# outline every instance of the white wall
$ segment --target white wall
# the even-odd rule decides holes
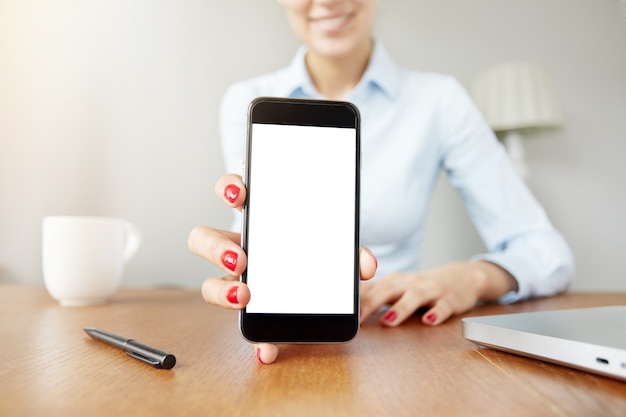
[[[42,216],[52,214],[118,215],[136,222],[144,232],[144,245],[127,270],[126,284],[131,286],[169,284],[196,287],[217,269],[189,253],[185,244],[190,229],[197,223],[228,227],[231,213],[213,195],[213,184],[223,171],[218,141],[217,114],[221,95],[230,83],[288,64],[298,43],[289,30],[276,0],[0,0],[0,281],[41,283],[40,238]],[[407,67],[455,74],[468,87],[474,74],[486,66],[513,58],[543,62],[554,74],[567,120],[563,129],[535,134],[527,140],[532,177],[529,184],[576,253],[578,273],[577,289],[626,290],[626,214],[626,166],[622,161],[626,152],[626,23],[617,0],[381,0],[376,32],[399,62]],[[427,266],[472,255],[483,248],[453,191],[443,179],[438,188],[428,224],[425,262]]]

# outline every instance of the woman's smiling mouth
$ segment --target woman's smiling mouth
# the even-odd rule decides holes
[[[311,18],[310,21],[313,26],[322,31],[327,32],[335,32],[341,30],[352,17],[352,13],[344,13],[344,14],[318,18]]]

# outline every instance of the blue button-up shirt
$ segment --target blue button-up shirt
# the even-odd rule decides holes
[[[380,42],[376,42],[370,62],[362,79],[346,99],[359,107],[362,120],[361,243],[372,250],[378,260],[377,278],[396,271],[419,271],[426,214],[439,173],[443,170],[460,195],[472,221],[485,244],[487,251],[472,258],[490,261],[509,271],[519,283],[519,289],[502,297],[500,302],[510,302],[533,296],[551,295],[564,290],[570,285],[574,275],[573,257],[567,244],[514,169],[505,151],[462,86],[452,77],[439,74],[411,71],[397,66]],[[228,172],[241,173],[244,149],[246,114],[249,101],[259,96],[323,98],[313,85],[305,65],[306,47],[302,46],[289,66],[276,72],[233,85],[224,96],[221,108],[221,135],[225,164]],[[238,230],[239,219],[236,215],[234,228]]]

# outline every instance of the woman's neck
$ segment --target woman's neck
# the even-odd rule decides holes
[[[320,94],[328,99],[335,100],[344,100],[360,81],[367,67],[373,48],[373,41],[370,40],[350,54],[342,57],[330,57],[321,55],[309,50],[306,55],[305,60],[306,65],[313,83]]]

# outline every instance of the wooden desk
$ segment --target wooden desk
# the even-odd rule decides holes
[[[154,290],[123,290],[107,305],[91,307],[61,307],[49,297],[44,288],[2,285],[0,291],[0,416],[220,416],[490,416],[626,416],[626,383],[559,366],[479,347],[462,338],[460,320],[456,318],[438,327],[424,327],[416,316],[397,329],[382,328],[373,320],[365,323],[356,339],[345,345],[321,346],[283,346],[277,363],[267,366],[259,364],[251,347],[238,334],[236,313],[205,305],[198,291],[164,289]],[[87,326],[99,327],[146,343],[175,354],[179,361],[171,371],[155,369],[131,358],[122,352],[88,338],[82,329]],[[615,304],[626,304],[626,294],[570,294],[549,299],[531,301],[508,306],[485,306],[470,313],[476,315]]]

